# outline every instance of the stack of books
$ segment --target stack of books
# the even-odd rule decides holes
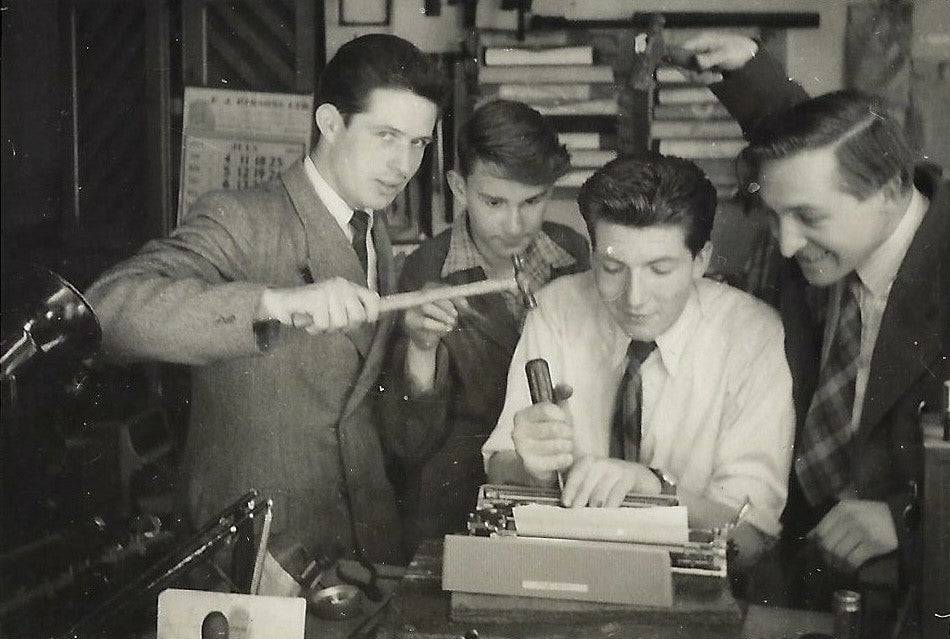
[[[730,115],[707,86],[691,82],[678,68],[662,66],[656,72],[657,86],[650,131],[653,148],[664,154],[687,158],[697,163],[702,168],[716,188],[721,198],[733,197],[736,187],[735,158],[746,145],[740,126]],[[665,34],[668,41],[678,44],[694,35],[688,30],[670,30]],[[742,32],[751,37],[757,37],[758,29],[747,29]]]
[[[718,101],[714,94],[706,86],[690,84],[680,70],[670,67],[659,67],[657,71],[657,83],[656,100],[650,131],[654,146],[662,154],[687,158],[697,163],[705,172],[721,197],[733,196],[736,187],[735,158],[746,145],[739,125]]]
[[[597,62],[593,45],[571,42],[569,33],[561,31],[529,33],[525,41],[515,41],[512,34],[496,32],[483,33],[481,39],[481,58],[478,70],[479,102],[494,99],[508,99],[526,103],[550,119],[558,131],[561,142],[567,146],[572,158],[572,169],[555,185],[560,189],[576,190],[598,167],[617,156],[609,130],[614,129],[618,111],[617,92],[612,65]],[[567,193],[565,197],[573,198],[575,193]]]

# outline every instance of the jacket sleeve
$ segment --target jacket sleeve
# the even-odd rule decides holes
[[[377,404],[381,439],[387,456],[396,459],[407,465],[415,465],[423,462],[444,442],[449,433],[449,407],[453,392],[449,351],[442,343],[438,347],[434,385],[428,392],[419,393],[413,389],[406,370],[406,355],[410,340],[398,326],[393,335],[381,378],[379,400]],[[417,261],[409,258],[401,273],[398,288],[401,293],[423,287],[425,277]]]
[[[709,87],[738,122],[747,139],[763,121],[807,99],[808,95],[800,85],[789,78],[780,64],[765,48],[760,45],[758,52],[746,65],[736,71],[725,73],[723,81],[713,84]]]
[[[253,328],[254,316],[264,285],[249,280],[254,254],[266,250],[246,208],[240,199],[232,194],[217,192],[201,198],[193,208],[188,220],[167,238],[149,242],[137,254],[108,271],[85,293],[102,326],[102,351],[110,359],[121,361],[153,360],[194,365],[202,365],[216,360],[260,353]]]
[[[387,456],[398,459],[404,464],[411,466],[424,462],[444,442],[449,432],[449,405],[452,394],[448,361],[449,355],[444,345],[439,344],[436,362],[435,386],[425,393],[414,393],[405,370],[405,358],[409,339],[400,334],[393,342],[384,373],[379,401],[379,422],[382,442]]]

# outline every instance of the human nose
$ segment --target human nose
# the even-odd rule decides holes
[[[779,216],[773,225],[773,234],[778,241],[780,252],[784,257],[789,258],[795,255],[799,250],[805,246],[806,241],[802,233],[799,222],[790,216]]]
[[[391,152],[388,164],[391,169],[398,172],[401,178],[405,179],[413,175],[422,157],[417,158],[414,149],[408,144],[396,144]]]
[[[524,227],[524,221],[521,213],[517,206],[516,206],[509,209],[506,219],[505,229],[509,236],[517,236],[523,233]]]
[[[635,309],[639,307],[643,304],[645,297],[644,282],[641,274],[635,269],[628,269],[626,276],[625,297],[628,308]]]

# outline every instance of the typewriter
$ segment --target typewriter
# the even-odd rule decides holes
[[[531,504],[559,506],[560,496],[556,489],[538,488],[486,484],[480,487],[475,510],[469,515],[468,528],[470,535],[486,537],[501,535],[518,536],[513,510],[515,506]],[[689,543],[664,547],[669,553],[671,561],[671,570],[676,573],[701,575],[713,577],[725,577],[727,572],[728,527],[709,530],[689,530]],[[678,499],[671,495],[643,495],[629,494],[621,505],[622,508],[662,507],[679,505]]]
[[[709,530],[689,530],[685,541],[673,543],[645,543],[633,541],[610,541],[594,538],[562,538],[555,535],[519,534],[516,513],[519,506],[541,505],[559,506],[560,494],[554,489],[487,484],[480,487],[475,509],[469,516],[468,534],[446,535],[443,561],[443,589],[455,592],[565,599],[666,608],[674,605],[674,594],[687,581],[690,588],[708,592],[728,590],[727,575],[730,525]],[[620,508],[662,508],[679,506],[676,496],[629,494]]]

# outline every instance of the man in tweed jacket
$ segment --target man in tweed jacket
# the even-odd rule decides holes
[[[378,316],[378,296],[395,290],[391,249],[383,220],[371,216],[394,199],[417,170],[432,134],[444,88],[441,76],[416,47],[398,37],[376,34],[355,39],[342,47],[323,71],[316,98],[315,122],[320,136],[307,157],[261,188],[238,192],[218,191],[203,197],[169,238],[150,242],[135,256],[103,275],[87,293],[103,325],[103,351],[114,359],[175,362],[193,365],[191,420],[182,461],[189,513],[197,526],[252,487],[275,500],[270,551],[275,555],[298,544],[312,557],[361,555],[375,562],[402,562],[393,490],[385,477],[381,448],[372,416],[370,387],[376,380],[392,319]],[[355,228],[356,217],[367,219],[369,232]]]

